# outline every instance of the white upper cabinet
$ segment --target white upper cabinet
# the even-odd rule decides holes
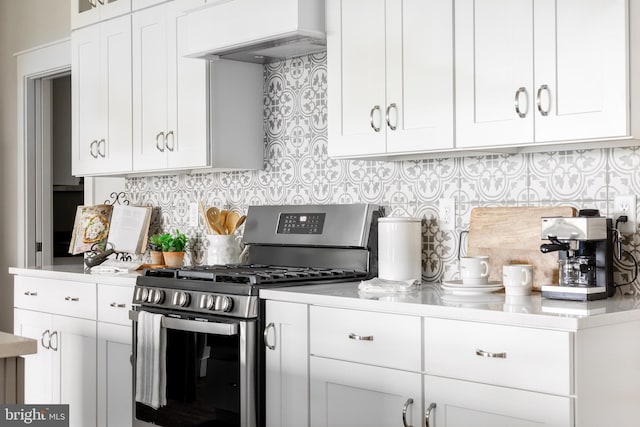
[[[391,1],[375,0],[327,0],[327,35],[329,91],[329,155],[340,157],[420,152],[453,148],[453,23],[452,1],[420,0]]]
[[[71,0],[71,28],[74,29],[92,24],[115,17],[129,13],[131,10],[131,0]]]
[[[72,37],[72,174],[77,175],[86,175],[130,172],[132,167],[131,152],[132,121],[131,80],[131,19],[129,15],[73,31]]]
[[[200,4],[202,0],[177,0],[132,13],[133,51],[133,168],[136,172],[186,169],[207,167],[262,168],[262,66],[255,64],[228,65],[223,61],[211,63],[205,60],[183,57],[186,47],[186,10]],[[234,154],[234,149],[247,149],[245,157]]]
[[[570,0],[559,2],[552,0],[458,0],[455,7],[456,65],[455,73],[456,93],[456,147],[475,147],[623,137],[629,135],[628,120],[627,6],[625,0]]]

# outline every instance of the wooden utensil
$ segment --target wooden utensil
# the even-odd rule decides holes
[[[543,284],[558,284],[558,253],[544,254],[540,252],[540,245],[544,242],[541,238],[541,218],[553,216],[576,216],[575,208],[564,206],[556,207],[502,207],[474,208],[471,213],[469,229],[467,256],[488,255],[490,258],[490,280],[502,281],[502,266],[506,264],[524,263],[533,265],[533,289],[539,290]]]
[[[220,210],[216,207],[209,207],[206,211],[206,219],[207,223],[211,230],[217,234],[223,234],[225,233],[220,233],[221,230],[217,226],[217,217],[219,214]]]
[[[238,220],[236,223],[235,227],[236,229],[240,227],[246,220],[246,215],[242,215]]]
[[[229,212],[229,211],[225,210],[221,210],[215,217],[214,224],[212,224],[216,227],[214,229],[220,234],[224,235],[228,234],[227,232],[226,223],[226,219]]]
[[[225,221],[225,225],[227,232],[227,234],[231,234],[235,231],[237,227],[237,223],[240,217],[240,216],[237,212],[233,211],[229,211],[226,217]]]

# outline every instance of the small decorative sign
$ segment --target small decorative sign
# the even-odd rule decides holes
[[[0,427],[32,426],[33,427],[69,427],[69,404],[63,404],[39,405],[25,404],[20,405],[0,405]]]

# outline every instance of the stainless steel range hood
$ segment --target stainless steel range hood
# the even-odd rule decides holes
[[[325,0],[217,0],[197,9],[190,11],[187,16],[188,48],[188,56],[206,59],[215,59],[219,58],[259,63],[266,63],[326,50],[325,17]]]

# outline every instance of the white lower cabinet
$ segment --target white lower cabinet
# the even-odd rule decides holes
[[[266,367],[266,427],[299,427],[308,424],[309,415],[308,368],[308,308],[307,304],[301,304],[273,301],[266,301],[265,351]]]
[[[97,327],[98,338],[97,343],[97,396],[98,402],[97,427],[130,427],[132,423],[132,371],[131,358],[132,330],[131,326],[127,326],[98,322]]]
[[[95,321],[70,317],[16,309],[14,313],[14,330],[16,334],[39,340],[38,354],[25,356],[25,403],[41,404],[52,403],[69,404],[70,426],[81,427],[95,425],[96,403],[96,332]]]
[[[14,280],[14,333],[38,340],[38,349],[36,354],[25,356],[25,403],[40,404],[69,404],[70,427],[131,427],[132,417],[132,369],[130,359],[131,354],[132,330],[128,315],[132,299],[132,286],[121,286],[21,276],[16,276]]]
[[[359,427],[416,426],[421,424],[422,402],[422,379],[420,373],[410,372],[319,357],[310,356],[311,427]]]
[[[425,389],[425,427],[479,427],[483,426],[500,427],[566,427],[573,426],[573,399],[565,396],[558,396],[447,378],[426,375],[424,383]]]

